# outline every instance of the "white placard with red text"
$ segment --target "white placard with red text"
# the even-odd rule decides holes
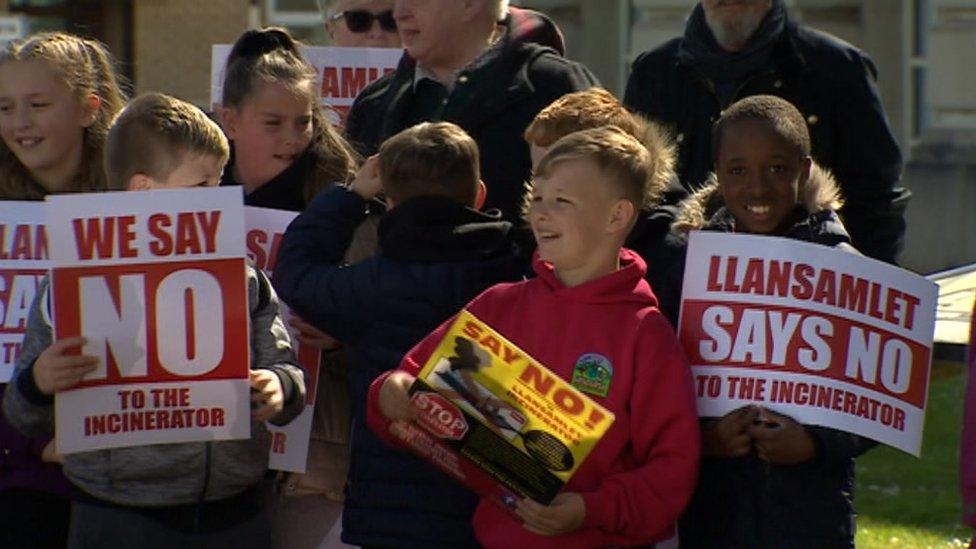
[[[277,426],[270,423],[266,425],[271,434],[271,447],[269,453],[269,465],[271,469],[300,473],[306,471],[320,363],[320,350],[300,342],[295,331],[288,323],[293,314],[286,304],[279,302],[279,311],[289,330],[293,346],[299,363],[305,371],[306,394],[305,407],[299,415],[285,426]],[[271,277],[282,236],[289,223],[298,215],[294,212],[254,207],[245,207],[245,215],[247,255],[253,262],[255,267]]]
[[[71,390],[57,392],[55,400],[57,447],[63,453],[163,443],[241,439],[250,437],[250,405],[248,375],[249,345],[244,220],[240,188],[213,188],[49,196],[48,232],[52,263],[52,304],[56,340],[81,334],[89,340],[80,352],[99,358],[98,367]]]
[[[350,48],[314,46],[303,46],[302,51],[305,58],[316,70],[316,87],[320,92],[321,104],[331,112],[331,122],[343,127],[346,116],[356,97],[367,85],[387,74],[395,71],[398,63],[403,54],[403,50],[392,48]],[[212,110],[216,111],[217,106],[221,103],[226,62],[232,47],[231,45],[213,45],[211,60],[211,85],[210,100]]]
[[[842,250],[787,239],[747,235],[697,232],[691,234],[684,279],[679,335],[694,374],[700,416],[717,417],[752,402],[805,423],[825,426],[861,435],[916,455],[920,454],[930,368],[938,286],[908,271]]]
[[[46,216],[44,202],[2,201],[0,205],[0,383],[7,383],[11,377],[19,356],[31,305],[40,282],[50,267],[45,226]]]

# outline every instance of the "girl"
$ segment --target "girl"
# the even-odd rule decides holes
[[[745,406],[717,420],[702,421],[702,460],[699,484],[682,522],[679,539],[682,547],[791,547],[848,548],[854,545],[854,513],[853,504],[854,458],[874,446],[872,441],[834,429],[801,424],[787,417],[756,406]],[[852,250],[849,237],[835,210],[841,205],[838,187],[832,176],[812,163],[810,138],[804,117],[787,101],[773,96],[754,96],[742,100],[727,108],[712,130],[715,172],[707,185],[682,204],[672,235],[683,240],[691,229],[773,235]]]
[[[113,61],[103,45],[95,41],[63,33],[45,33],[9,43],[0,51],[0,200],[40,200],[47,194],[101,190],[106,187],[102,166],[102,150],[110,122],[125,103]],[[17,528],[3,528],[0,534],[0,547],[64,547],[66,543],[70,502],[66,499],[70,487],[63,476],[51,441],[30,439],[22,435],[0,418],[0,517]]]
[[[222,97],[222,118],[224,130],[232,144],[232,158],[225,171],[221,185],[243,185],[247,205],[299,211],[320,191],[335,182],[343,182],[356,172],[356,154],[325,118],[319,106],[315,71],[301,56],[298,43],[282,28],[246,31],[236,42],[228,58]]]
[[[42,199],[45,194],[105,189],[102,170],[102,146],[113,116],[122,108],[124,101],[112,60],[106,49],[98,42],[62,33],[45,33],[7,44],[0,56],[0,198],[13,200]]]
[[[344,182],[356,173],[358,156],[327,120],[319,105],[315,71],[301,56],[298,43],[283,29],[248,30],[237,40],[228,58],[222,97],[222,124],[232,146],[232,157],[223,174],[221,185],[241,185],[244,189],[245,205],[300,211],[321,191],[336,182]],[[346,387],[344,354],[334,340],[294,316],[287,321],[297,330],[301,343],[324,349],[306,475],[289,474],[281,484],[285,496],[274,519],[276,547],[317,547],[340,513],[348,461],[349,399]],[[345,261],[353,263],[373,254],[377,245],[376,229],[378,216],[370,216],[356,232]],[[304,524],[306,516],[317,516],[314,525]]]

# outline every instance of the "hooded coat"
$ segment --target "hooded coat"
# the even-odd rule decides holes
[[[876,442],[848,433],[820,426],[804,426],[817,446],[815,458],[805,463],[794,465],[772,465],[753,455],[740,458],[702,458],[698,487],[679,525],[681,548],[781,548],[786,547],[845,548],[854,546],[855,518],[853,503],[854,477],[854,458],[873,447]],[[842,204],[839,186],[829,172],[814,164],[809,178],[801,189],[793,224],[779,236],[855,251],[835,210]],[[736,232],[736,220],[724,206],[717,178],[712,174],[702,188],[681,205],[681,210],[673,227],[671,245],[680,247],[685,244],[690,230]],[[683,256],[668,277],[680,286],[684,265]]]

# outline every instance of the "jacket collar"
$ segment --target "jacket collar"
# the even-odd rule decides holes
[[[398,205],[383,216],[378,229],[379,247],[383,256],[398,261],[428,263],[485,260],[509,249],[511,222],[501,221],[500,212],[484,213],[462,205],[451,199],[435,196],[425,196],[410,199]]]
[[[491,53],[492,58],[479,66],[478,70],[485,71],[478,84],[471,102],[479,108],[466,109],[451,121],[466,129],[469,133],[481,125],[497,118],[497,113],[504,110],[511,104],[520,102],[534,93],[534,87],[521,71],[526,62],[541,54],[555,50],[529,41],[530,37],[518,34],[518,30],[507,24],[500,46]],[[388,115],[382,121],[380,141],[392,136],[402,128],[408,113],[409,101],[414,91],[414,81],[417,62],[405,52],[388,86],[381,92],[384,98],[382,102],[391,105]]]
[[[716,175],[712,172],[704,186],[680,204],[676,220],[672,226],[673,232],[682,233],[709,228],[715,230],[734,231],[735,220],[724,206]],[[816,223],[827,221],[831,216],[821,212],[827,212],[831,214],[841,207],[843,203],[838,183],[832,174],[827,170],[814,163],[811,168],[810,176],[802,190],[799,198],[797,222],[801,223],[809,217]]]

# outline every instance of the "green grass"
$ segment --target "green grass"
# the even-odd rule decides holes
[[[858,520],[857,547],[867,549],[897,547],[908,548],[966,548],[973,533],[961,523],[961,505],[958,484],[958,448],[961,425],[961,411],[966,378],[960,367],[940,363],[933,371],[921,460],[888,447],[878,447],[858,459],[855,505],[859,513]]]

